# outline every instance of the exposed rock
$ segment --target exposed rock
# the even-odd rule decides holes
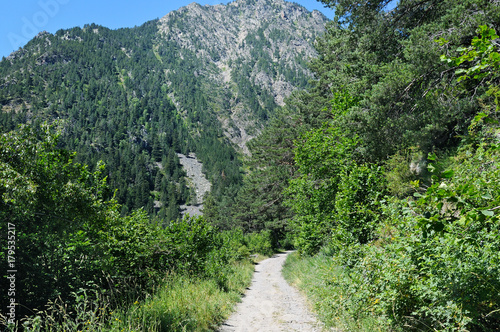
[[[237,0],[226,5],[204,6],[194,3],[168,14],[159,20],[159,29],[163,39],[169,42],[174,42],[181,48],[190,50],[205,64],[203,72],[195,72],[197,77],[201,76],[209,81],[209,88],[214,91],[210,94],[227,96],[228,103],[215,105],[219,112],[218,117],[225,131],[225,135],[244,152],[247,152],[246,142],[257,135],[263,123],[259,120],[255,104],[246,99],[242,90],[255,86],[263,91],[256,96],[261,107],[266,107],[265,93],[269,95],[277,106],[284,106],[284,99],[290,95],[292,91],[303,86],[312,75],[305,64],[309,58],[317,56],[313,44],[317,36],[323,33],[328,19],[318,11],[310,12],[300,5],[282,0]],[[242,76],[249,87],[241,87]],[[240,86],[234,79],[240,77]]]
[[[205,193],[209,192],[211,188],[211,183],[207,180],[205,176],[202,172],[202,163],[198,161],[194,153],[190,153],[188,156],[178,153],[178,156],[181,164],[186,172],[187,176],[189,179],[188,186],[193,189],[197,197],[193,199],[190,205],[185,205],[181,206],[181,210],[183,215],[188,214],[191,216],[195,216],[202,215],[201,209],[203,208],[203,201]]]

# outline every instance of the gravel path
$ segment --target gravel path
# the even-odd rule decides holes
[[[289,285],[284,279],[281,274],[282,266],[287,256],[291,252],[275,255],[275,256],[259,263],[256,267],[254,276],[252,283],[242,301],[237,305],[236,312],[224,323],[219,332],[253,332],[302,331],[306,332],[321,331],[321,326],[316,319],[310,312],[304,298],[297,290]]]

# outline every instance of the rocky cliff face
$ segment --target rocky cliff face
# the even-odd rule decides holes
[[[175,41],[181,46],[195,51],[200,58],[206,58],[213,62],[228,65],[229,60],[245,59],[249,63],[252,59],[253,38],[260,40],[261,44],[267,47],[263,49],[274,63],[289,63],[292,67],[305,71],[304,67],[296,63],[295,59],[299,57],[306,60],[316,54],[312,45],[317,35],[323,32],[327,18],[318,11],[308,12],[305,8],[293,3],[284,1],[254,0],[237,0],[227,5],[204,6],[194,3],[166,15],[159,22],[159,26],[164,38]]]
[[[223,96],[219,102],[212,104],[227,136],[244,150],[246,142],[257,133],[263,123],[274,107],[283,105],[285,100],[295,89],[304,87],[311,75],[306,65],[308,59],[316,55],[313,44],[317,36],[323,32],[327,18],[318,11],[309,12],[299,5],[281,0],[276,1],[262,0],[237,0],[226,5],[204,6],[194,3],[168,14],[159,20],[158,26],[163,40],[182,49],[191,51],[204,65],[195,75],[203,77],[208,82],[207,89],[211,95]],[[182,51],[177,55],[182,57]],[[170,72],[166,75],[176,75]]]

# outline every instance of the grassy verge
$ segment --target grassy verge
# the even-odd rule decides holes
[[[249,284],[253,271],[253,266],[249,263],[239,263],[233,267],[234,273],[230,275],[228,282],[228,291],[222,291],[214,280],[196,280],[182,276],[175,276],[171,278],[157,291],[155,295],[142,303],[138,303],[125,312],[117,314],[112,323],[111,331],[208,331],[213,330],[229,316],[235,303],[239,300],[245,288]]]
[[[253,263],[248,260],[234,264],[228,277],[227,283],[227,289],[223,290],[218,286],[216,281],[211,279],[202,280],[182,275],[173,275],[166,278],[162,284],[158,286],[154,294],[142,301],[136,301],[130,308],[112,311],[107,310],[105,304],[94,302],[89,302],[83,297],[76,316],[70,319],[71,313],[65,311],[64,305],[55,303],[51,308],[31,321],[27,331],[149,331],[212,331],[228,317],[251,280],[254,270]]]
[[[342,331],[358,331],[362,332],[385,331],[390,331],[384,318],[374,314],[371,307],[366,307],[366,311],[353,313],[346,310],[348,307],[347,302],[352,300],[347,296],[349,284],[344,282],[350,277],[343,271],[342,267],[336,265],[331,257],[324,256],[320,254],[313,257],[300,257],[297,252],[289,255],[283,269],[283,275],[288,282],[297,287],[304,292],[314,306],[319,319],[324,323],[327,328],[336,328]]]

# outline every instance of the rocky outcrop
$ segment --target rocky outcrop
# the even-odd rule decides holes
[[[205,78],[209,83],[207,89],[211,89],[210,95],[225,96],[224,101],[211,105],[215,110],[228,138],[246,153],[246,142],[258,133],[262,125],[263,113],[271,113],[270,99],[274,102],[274,106],[284,106],[284,101],[295,89],[304,87],[311,75],[306,65],[308,59],[317,55],[313,45],[317,36],[323,33],[328,19],[318,11],[310,12],[298,4],[280,0],[237,0],[226,5],[204,6],[194,3],[168,14],[159,20],[158,26],[162,38],[194,53],[198,59],[204,63],[204,70],[195,72],[195,76]],[[257,102],[248,98],[257,98]],[[258,106],[266,110],[257,110]]]
[[[195,197],[191,197],[191,201],[189,205],[183,205],[180,207],[183,215],[188,214],[191,216],[195,216],[202,215],[203,201],[205,193],[210,192],[211,184],[206,178],[202,171],[202,163],[198,161],[194,153],[190,153],[188,156],[178,153],[180,163],[186,172],[188,179],[188,187],[192,188],[191,192],[195,194]]]

